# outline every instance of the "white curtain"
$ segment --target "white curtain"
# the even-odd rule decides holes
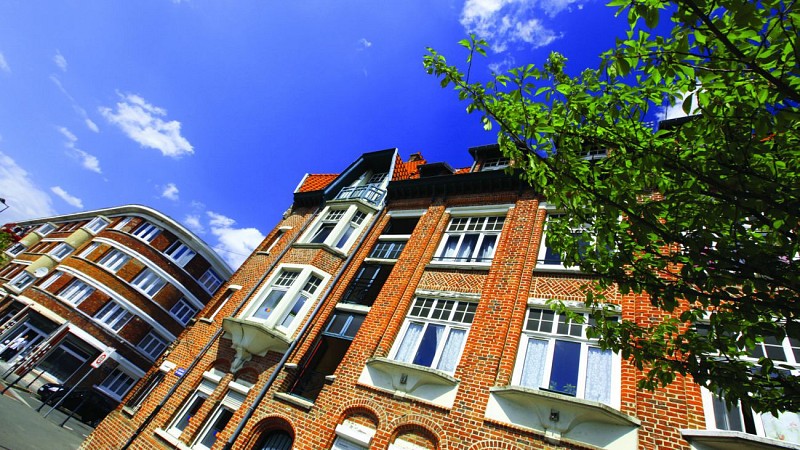
[[[800,414],[793,412],[782,412],[777,416],[767,413],[761,415],[763,425],[766,437],[796,444],[800,444]]]
[[[450,236],[447,241],[442,255],[444,259],[449,260],[456,256],[456,250],[458,246],[459,236],[458,235],[454,236]]]
[[[611,400],[611,391],[612,385],[611,381],[612,363],[612,352],[609,350],[604,350],[594,347],[588,347],[588,353],[584,399],[610,404]]]
[[[521,386],[539,389],[542,385],[544,371],[547,363],[546,358],[548,343],[547,341],[529,338],[527,343],[522,374],[520,381]]]
[[[463,346],[466,333],[466,330],[458,329],[451,329],[444,348],[438,365],[438,369],[451,373],[453,373],[458,362],[458,358],[460,351]]]
[[[414,356],[414,351],[422,329],[423,328],[422,324],[416,323],[410,323],[407,328],[405,334],[395,357],[395,360],[403,362],[410,362]]]

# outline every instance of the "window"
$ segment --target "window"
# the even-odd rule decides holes
[[[308,269],[297,268],[289,269],[284,268],[280,271],[266,289],[259,293],[259,298],[251,309],[248,317],[252,320],[265,323],[269,326],[273,326],[288,334],[299,324],[300,320],[309,309],[323,282],[323,276],[315,273]]]
[[[369,256],[370,258],[385,259],[397,259],[404,248],[406,244],[406,240],[379,240],[373,248]]]
[[[130,259],[130,256],[117,249],[110,249],[98,262],[99,265],[109,270],[110,272],[115,273]]]
[[[388,175],[388,173],[386,172],[378,172],[380,173],[375,173],[371,175],[369,179],[367,180],[367,184],[376,185],[381,185]]]
[[[100,389],[116,399],[120,401],[133,385],[135,380],[130,376],[118,368],[115,368],[104,380],[99,386]]]
[[[366,219],[370,216],[368,214],[358,209],[354,204],[346,208],[332,208],[327,210],[312,230],[308,242],[313,243],[322,244],[342,250],[346,251],[355,239],[358,233],[366,223]]]
[[[74,250],[69,244],[62,242],[55,246],[53,250],[49,253],[52,257],[58,261],[60,261],[68,255]]]
[[[337,436],[330,450],[367,450],[370,446],[371,442],[376,430],[350,420],[345,420],[344,422],[336,426],[335,432]]]
[[[101,217],[96,217],[88,223],[85,228],[93,234],[96,234],[106,227],[109,223],[107,220]]]
[[[434,258],[435,261],[463,263],[467,262],[478,263],[490,263],[494,255],[498,238],[506,217],[500,216],[491,216],[489,217],[453,217],[448,225],[444,238]]]
[[[137,390],[130,398],[126,405],[127,407],[137,409],[156,387],[165,377],[165,372],[161,370],[156,370],[150,374],[148,378]]]
[[[489,158],[485,160],[482,166],[482,171],[489,171],[503,169],[509,166],[510,162],[509,158],[505,157],[496,157],[494,158]]]
[[[800,444],[800,415],[796,412],[783,412],[776,415],[769,413],[760,414],[738,403],[728,408],[723,398],[703,388],[703,397],[707,428],[717,430],[741,432],[796,444]]]
[[[56,271],[50,275],[46,280],[41,283],[40,282],[39,288],[43,290],[47,289],[49,287],[63,275],[63,272],[59,271]]]
[[[94,292],[95,289],[79,279],[75,279],[67,285],[58,295],[62,299],[74,305],[78,305],[90,295]]]
[[[33,275],[32,275],[26,271],[23,271],[15,277],[8,282],[9,286],[19,291],[24,289],[28,286],[33,283],[35,279]]]
[[[35,230],[39,235],[44,236],[48,235],[50,233],[56,229],[55,225],[54,225],[50,223],[45,223]]]
[[[179,410],[175,417],[167,429],[167,433],[175,437],[179,437],[190,421],[199,411],[208,397],[214,392],[221,378],[225,374],[213,368],[212,370],[204,373],[203,378],[201,382],[194,392]]]
[[[256,450],[293,450],[293,439],[291,434],[283,430],[271,430],[262,438],[254,448]]]
[[[592,322],[588,314],[584,314],[585,323],[581,324],[569,320],[566,316],[548,309],[529,308],[524,326],[513,379],[513,383],[520,386],[548,391],[599,402],[613,406],[618,401],[613,389],[618,389],[618,358],[609,350],[604,350],[598,347],[593,340],[586,338],[585,330]]]
[[[547,234],[547,225],[546,223],[541,243],[537,263],[537,267],[542,268],[565,268],[562,261],[562,255],[558,252],[548,246],[546,242]],[[586,229],[585,227],[571,228],[571,234],[576,237],[581,236]],[[556,214],[548,214],[547,221],[560,219],[566,215],[559,213]],[[581,240],[579,244],[579,252],[583,252],[589,246],[588,242]]]
[[[184,267],[196,254],[196,252],[188,247],[187,245],[182,242],[178,240],[173,243],[164,253],[177,264],[181,267]]]
[[[82,258],[87,258],[99,245],[99,243],[95,242],[91,242],[78,256]]]
[[[265,251],[269,254],[272,250],[277,244],[289,228],[279,228],[276,233],[267,247]]]
[[[221,277],[215,273],[212,269],[208,269],[201,277],[198,281],[203,287],[206,291],[213,294],[220,285],[221,285],[222,281]]]
[[[433,368],[450,373],[454,372],[460,358],[466,339],[469,327],[473,320],[477,304],[472,302],[417,297],[414,302],[404,324],[392,354],[395,360]]]
[[[119,221],[114,227],[115,230],[122,230],[132,219],[132,217],[125,217]]]
[[[192,448],[204,450],[210,449],[216,441],[218,435],[226,426],[233,416],[234,412],[240,408],[244,401],[246,396],[239,392],[233,390],[229,390],[216,410],[211,414],[210,418],[202,428],[199,435]]]
[[[113,330],[118,331],[129,321],[132,316],[132,314],[115,301],[109,301],[94,315],[95,320],[107,326]]]
[[[132,234],[147,242],[152,242],[153,239],[160,233],[161,229],[149,222],[143,222],[139,227],[134,230]]]
[[[132,282],[132,285],[136,287],[140,290],[147,296],[151,298],[166,284],[166,281],[149,268],[144,268]]]
[[[151,330],[139,343],[137,347],[145,353],[149,357],[153,359],[157,358],[166,347],[167,345],[166,341],[155,332]]]
[[[364,306],[372,306],[390,273],[393,267],[380,264],[363,264],[343,295],[340,301],[342,303],[363,305]]]
[[[26,248],[22,243],[17,242],[11,246],[5,251],[6,253],[7,254],[11,256],[15,256],[23,252]]]
[[[173,306],[169,311],[171,315],[183,325],[186,325],[197,312],[199,310],[185,299],[181,297]]]

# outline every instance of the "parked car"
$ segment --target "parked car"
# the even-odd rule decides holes
[[[97,425],[104,417],[116,407],[116,404],[95,390],[91,389],[78,388],[72,391],[66,399],[60,404],[60,408],[73,412],[85,423],[93,427]],[[41,401],[49,405],[54,405],[66,395],[71,388],[62,384],[50,383],[46,383],[36,391]]]

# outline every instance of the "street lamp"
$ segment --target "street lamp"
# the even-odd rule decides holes
[[[6,205],[6,201],[4,198],[0,198],[0,203],[5,207],[2,209],[0,209],[0,212],[2,212],[9,208],[10,207],[7,203]]]

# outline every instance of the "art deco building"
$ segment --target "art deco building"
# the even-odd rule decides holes
[[[23,382],[57,382],[73,386],[88,373],[83,385],[97,390],[118,403],[206,305],[220,286],[231,274],[230,268],[198,237],[168,217],[150,208],[135,205],[117,207],[27,221],[6,226],[20,240],[5,251],[12,260],[0,270],[0,351],[18,337],[25,337],[25,346],[8,361],[10,365],[4,374],[7,382],[13,382],[21,375],[28,374]],[[116,350],[98,370],[92,370],[91,362],[110,347]]]
[[[182,336],[174,350],[159,362],[86,441],[85,448],[244,449],[584,449],[797,448],[797,414],[757,415],[739,408],[730,409],[691,380],[680,376],[666,388],[651,393],[635,388],[641,373],[618,355],[600,348],[586,333],[587,324],[576,323],[550,308],[548,300],[559,299],[579,314],[586,314],[581,287],[593,277],[562,264],[560,255],[545,245],[547,222],[559,212],[513,174],[503,170],[509,163],[494,146],[472,148],[473,166],[457,170],[445,163],[428,163],[417,153],[404,163],[394,149],[364,154],[339,175],[307,175],[296,189],[291,209]],[[658,314],[647,298],[610,289],[605,295],[621,318],[644,321]],[[770,348],[796,368],[798,354],[787,340]]]

